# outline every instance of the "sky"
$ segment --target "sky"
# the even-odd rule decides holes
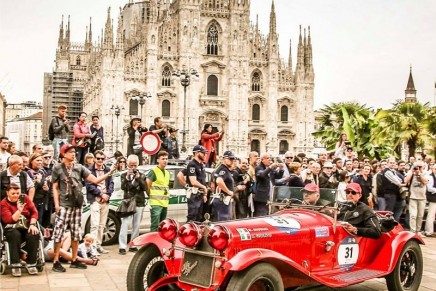
[[[418,101],[434,104],[436,75],[436,0],[274,0],[275,4],[281,57],[287,61],[289,53],[289,42],[291,38],[293,62],[295,71],[297,45],[300,25],[304,27],[310,26],[313,50],[313,60],[315,75],[315,90],[314,105],[316,109],[333,102],[355,101],[373,108],[389,108],[397,99],[403,99],[411,65]],[[124,6],[129,0],[40,0],[0,0],[0,92],[5,95],[8,103],[15,103],[30,100],[42,102],[44,73],[53,71],[60,22],[63,14],[66,24],[67,15],[71,15],[71,42],[84,42],[86,26],[92,16],[93,40],[97,40],[105,23],[108,6],[112,7],[112,16],[116,25],[119,8]],[[251,20],[254,22],[258,13],[260,29],[264,34],[268,34],[271,0],[251,0]]]

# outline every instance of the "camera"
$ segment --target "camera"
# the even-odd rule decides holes
[[[415,171],[419,170],[419,167],[414,167],[413,170]]]
[[[20,194],[19,197],[19,201],[22,205],[23,204],[25,203],[25,199],[24,195],[26,194]]]
[[[139,171],[136,169],[135,168],[132,172],[132,173],[135,177],[137,173],[138,175]]]

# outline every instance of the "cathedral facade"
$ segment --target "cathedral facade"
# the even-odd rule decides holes
[[[156,116],[161,116],[165,124],[179,129],[178,139],[180,147],[185,139],[188,155],[198,142],[204,124],[212,124],[214,130],[225,130],[225,135],[219,146],[219,155],[225,150],[231,150],[240,156],[245,156],[252,150],[282,154],[288,150],[296,152],[309,152],[314,148],[312,135],[314,124],[313,104],[314,94],[314,75],[310,29],[300,30],[295,69],[290,47],[286,63],[279,54],[274,1],[271,6],[269,30],[267,36],[261,33],[257,23],[250,23],[250,0],[150,0],[141,2],[125,4],[113,22],[110,7],[107,13],[107,21],[101,38],[93,42],[91,23],[88,29],[84,44],[73,46],[69,40],[69,22],[67,26],[68,40],[61,25],[54,76],[58,71],[72,72],[71,96],[82,94],[83,112],[99,115],[106,132],[106,144],[109,150],[119,147],[126,151],[126,139],[125,130],[132,116],[142,116],[143,124],[149,127]],[[51,99],[52,113],[58,102],[54,93],[47,94]],[[53,81],[44,91],[56,92]],[[114,112],[114,106],[118,106],[119,112]]]

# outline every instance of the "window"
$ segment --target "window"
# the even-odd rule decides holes
[[[210,55],[218,55],[218,32],[216,24],[212,23],[214,24],[211,24],[208,30],[207,37],[207,54]]]
[[[287,122],[288,120],[288,107],[286,106],[282,106],[281,109],[280,118],[282,122]]]
[[[171,113],[170,106],[171,108],[170,101],[166,100],[163,100],[162,105],[162,116],[165,117],[170,117],[170,111]]]
[[[255,139],[256,140],[252,140],[251,145],[251,151],[255,151],[259,153],[261,152],[260,149],[260,141]]]
[[[136,115],[137,117],[138,113],[138,100],[130,99],[129,104],[129,115]]]
[[[207,80],[207,95],[210,96],[218,96],[218,78],[214,75],[210,75]]]
[[[254,104],[252,107],[252,120],[255,121],[259,121],[260,119],[260,106],[258,104]]]
[[[171,86],[171,71],[169,66],[165,66],[163,69],[162,74],[162,86],[167,87]]]
[[[252,76],[252,83],[251,87],[252,91],[259,92],[261,89],[261,83],[260,74],[258,72],[254,72]]]
[[[76,59],[76,65],[80,66],[81,64],[81,60],[80,56],[77,56]]]
[[[289,145],[287,141],[283,140],[281,140],[279,144],[279,154],[285,154],[289,149]]]

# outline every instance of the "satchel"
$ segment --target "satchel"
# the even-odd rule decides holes
[[[136,202],[135,197],[131,197],[133,198],[123,199],[121,202],[116,211],[116,215],[120,218],[124,218],[132,215],[136,213]]]
[[[11,229],[24,230],[28,230],[29,224],[26,217],[24,215],[20,215],[19,219],[18,220],[15,224],[7,224],[5,227],[5,229]]]
[[[68,186],[69,191],[68,196],[72,199],[73,205],[74,207],[81,208],[83,205],[84,200],[80,185],[81,185],[81,183],[75,182],[72,177],[68,173],[65,164],[62,164],[62,169],[65,175],[68,179],[69,188]]]

